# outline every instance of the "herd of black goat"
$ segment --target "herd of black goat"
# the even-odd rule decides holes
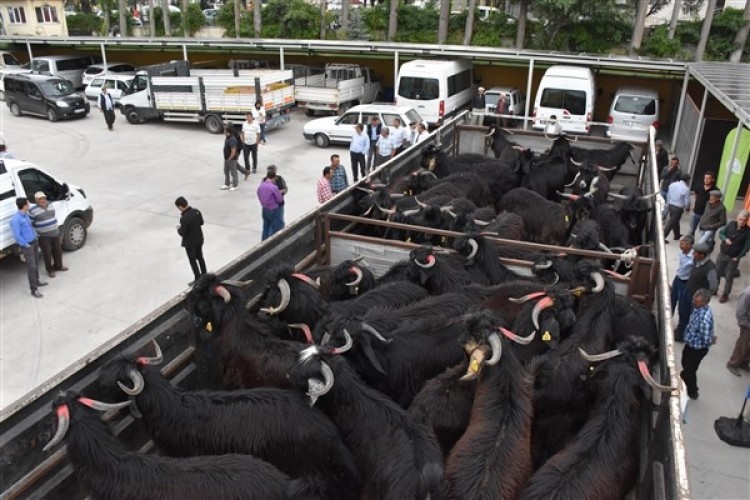
[[[523,257],[534,261],[533,276],[520,275],[503,264],[497,247],[478,231],[499,223],[546,243],[563,224],[567,208],[542,196],[529,200],[528,192],[517,198],[532,210],[557,204],[559,221],[544,231],[525,214],[512,224],[480,217],[482,207],[500,211],[517,186],[495,199],[497,179],[482,173],[483,184],[472,179],[476,172],[444,173],[446,159],[432,147],[425,151],[424,169],[408,178],[415,183],[453,177],[445,186],[462,186],[462,194],[444,195],[443,210],[454,222],[464,217],[466,234],[449,241],[455,252],[423,244],[378,279],[360,260],[300,273],[285,264],[266,271],[262,293],[251,298],[247,283],[220,280],[212,274],[201,276],[187,296],[187,307],[201,330],[199,346],[213,375],[211,387],[188,391],[177,388],[160,373],[161,352],[155,341],[148,354],[121,356],[100,370],[99,382],[117,403],[103,403],[69,391],[54,402],[57,430],[45,449],[50,451],[65,439],[68,456],[82,485],[96,499],[318,499],[323,500],[622,499],[639,482],[639,445],[650,432],[652,390],[671,391],[650,376],[658,361],[659,336],[652,312],[616,293],[599,262],[555,253]],[[144,454],[129,449],[112,434],[98,412],[126,408],[147,427],[158,453]],[[385,204],[378,187],[360,200],[388,218],[417,216]],[[606,176],[579,182],[580,198],[596,198]],[[432,184],[416,203],[420,212],[436,207]],[[537,164],[528,168],[525,174],[514,173],[524,186]],[[475,210],[463,212],[460,203],[474,204]],[[390,237],[418,238],[417,233]],[[576,183],[586,175],[577,170]],[[554,238],[571,238],[560,231]]]

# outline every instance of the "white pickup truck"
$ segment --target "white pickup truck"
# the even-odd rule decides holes
[[[323,72],[302,77],[295,78],[295,98],[297,105],[305,109],[308,116],[313,116],[318,111],[337,114],[340,110],[344,111],[350,107],[359,104],[366,104],[375,101],[381,90],[380,84],[373,70],[363,66],[352,64],[327,64]]]

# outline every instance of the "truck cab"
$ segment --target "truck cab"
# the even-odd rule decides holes
[[[75,251],[84,246],[87,236],[87,230],[93,220],[93,209],[83,189],[63,181],[41,167],[23,160],[3,159],[0,162],[0,258],[15,252],[17,245],[10,226],[10,219],[17,211],[15,200],[19,197],[26,197],[34,204],[34,194],[39,191],[45,192],[50,203],[54,208],[61,232],[62,247],[68,251]]]

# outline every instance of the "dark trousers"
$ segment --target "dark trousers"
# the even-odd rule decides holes
[[[46,271],[50,273],[56,270],[61,270],[63,267],[62,256],[61,239],[59,235],[54,237],[44,236],[40,236],[38,240],[42,253]]]
[[[680,219],[683,213],[684,209],[673,205],[668,205],[668,220],[664,229],[665,238],[668,238],[670,232],[674,230],[674,236],[675,240],[679,240],[681,238],[680,229]]]
[[[375,165],[374,163],[375,159],[377,143],[377,140],[371,140],[370,145],[370,149],[367,158],[367,170],[369,171],[373,169]]]
[[[194,274],[196,280],[202,275],[207,273],[205,261],[202,252],[202,245],[192,247],[185,247],[185,249],[189,263]]]
[[[689,234],[693,236],[694,236],[697,228],[698,228],[700,220],[703,214],[700,214],[693,212],[690,222]]]
[[[681,359],[682,371],[680,372],[680,376],[685,383],[687,388],[688,395],[694,397],[698,395],[697,376],[697,371],[702,360],[708,352],[708,348],[698,349],[694,349],[686,345],[683,350]]]
[[[104,109],[103,112],[106,124],[109,129],[112,129],[116,117],[114,109]]]
[[[678,326],[675,334],[675,338],[680,341],[682,341],[684,332],[687,326],[693,306],[692,301],[692,294],[686,287],[682,295],[679,300],[678,304],[679,320]]]
[[[262,240],[266,239],[274,234],[284,227],[284,224],[280,216],[280,207],[273,209],[262,208],[262,218],[263,222],[262,235]]]
[[[685,286],[688,280],[681,280],[676,275],[672,283],[670,296],[671,302],[671,310],[673,315],[677,305],[680,301],[685,291]]]
[[[249,159],[249,155],[252,154],[252,171],[254,174],[257,170],[257,144],[245,144],[243,148],[244,168],[248,171],[250,170]]]
[[[365,154],[361,153],[357,153],[351,152],[350,154],[352,174],[354,182],[358,181],[360,173],[364,178],[366,174],[366,161]]]
[[[36,240],[27,247],[22,247],[21,250],[25,261],[30,289],[32,292],[37,290],[39,282],[40,282],[38,266],[38,243]]]
[[[739,263],[739,259],[735,260],[720,251],[716,261],[717,274],[720,280],[723,276],[725,281],[722,295],[728,296],[731,292],[736,271]]]
[[[735,344],[734,349],[726,366],[737,368],[747,368],[750,363],[750,328],[746,328],[740,327],[740,334]]]

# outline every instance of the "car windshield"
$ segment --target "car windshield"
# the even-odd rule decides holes
[[[99,66],[90,66],[83,72],[86,74],[98,74],[102,72],[103,68]]]
[[[492,105],[492,106],[496,105],[499,100],[501,93],[486,93],[485,96],[486,104],[488,105]],[[510,97],[508,94],[504,94],[506,95],[506,99],[509,103],[510,101]]]
[[[421,100],[432,100],[439,98],[439,84],[437,79],[432,78],[410,77],[402,77],[399,83],[398,95],[406,99]]]
[[[614,110],[618,112],[642,115],[655,115],[656,104],[654,99],[636,96],[619,96],[615,105]]]
[[[72,86],[68,81],[59,80],[58,81],[42,83],[41,86],[44,94],[50,97],[68,96],[74,94],[75,92]]]
[[[571,115],[584,115],[586,111],[586,94],[584,91],[549,88],[544,88],[540,102],[540,106],[548,108],[566,109]]]

